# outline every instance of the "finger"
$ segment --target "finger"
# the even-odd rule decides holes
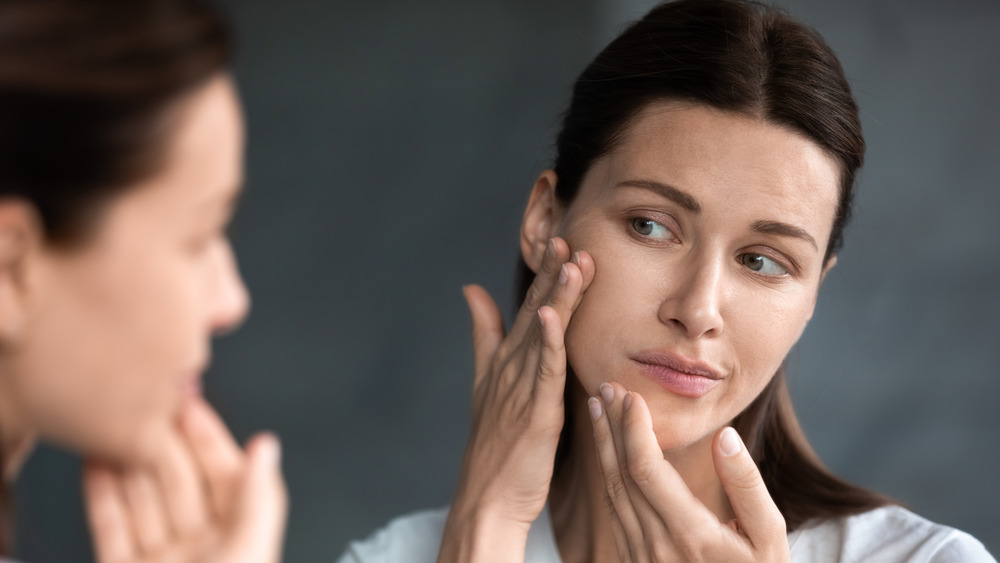
[[[563,416],[563,405],[566,376],[566,357],[564,341],[564,328],[556,311],[550,306],[543,306],[538,312],[542,340],[537,365],[537,375],[535,387],[538,397],[542,404],[554,406],[553,412],[558,413],[559,417]]]
[[[189,448],[207,486],[212,510],[217,517],[224,518],[231,512],[234,498],[242,475],[245,459],[243,452],[233,438],[221,418],[207,402],[199,398],[194,398],[186,404],[181,414],[181,425]]]
[[[642,479],[651,471],[672,470],[671,466],[664,458],[650,424],[641,435],[645,445],[653,447],[645,449],[642,456],[636,456],[634,448],[630,448],[630,443],[636,439],[625,427],[624,420],[634,395],[618,383],[607,384],[614,390],[614,399],[606,405],[607,415],[613,436],[619,446],[617,450],[625,487],[638,522],[642,529],[645,540],[642,551],[642,557],[650,555],[657,561],[677,560],[680,556],[676,543],[665,523],[664,516],[652,504],[646,495],[656,492],[643,489],[636,483],[636,478]],[[606,387],[602,384],[602,392],[606,392]]]
[[[546,304],[553,309],[559,318],[563,331],[565,331],[572,315],[581,300],[584,280],[584,276],[577,264],[573,262],[568,262],[562,265],[555,285]]]
[[[769,493],[757,467],[737,432],[732,428],[726,427],[716,434],[713,444],[713,456],[716,470],[735,514],[738,528],[743,531],[754,546],[771,545],[771,543],[787,537],[785,521]]]
[[[136,550],[128,517],[125,501],[116,481],[116,477],[108,468],[92,463],[87,463],[84,468],[83,479],[87,518],[95,553],[96,560],[101,563],[121,563],[135,560]]]
[[[652,419],[647,405],[640,394],[631,391],[629,401],[624,401],[621,426],[629,473],[632,482],[662,521],[676,544],[681,545],[687,529],[710,530],[719,526],[718,519],[693,495],[681,476],[664,457],[652,428]]]
[[[535,322],[537,310],[547,302],[560,274],[562,266],[570,259],[569,247],[563,239],[557,237],[550,240],[541,265],[531,285],[527,291],[525,299],[512,325],[508,338],[514,342],[522,342],[527,333]]]
[[[608,405],[614,402],[615,391],[612,385],[601,383],[601,401],[594,398],[587,400],[591,416],[598,459],[604,482],[605,494],[612,520],[616,517],[621,523],[628,547],[628,558],[632,557],[632,547],[638,549],[645,544],[642,528],[628,494],[625,478],[607,409]],[[624,557],[626,551],[619,547],[619,556]]]
[[[149,473],[135,469],[130,469],[125,471],[121,479],[122,489],[127,506],[131,515],[132,527],[139,550],[146,554],[157,554],[164,548],[168,539],[168,524],[163,503],[157,485]]]
[[[462,288],[469,307],[472,319],[475,369],[474,389],[489,370],[492,359],[504,337],[504,328],[502,315],[499,308],[486,290],[479,285],[469,285]]]
[[[626,532],[620,518],[615,510],[613,501],[605,487],[604,498],[611,522],[612,533],[620,563],[632,562],[631,550]],[[603,407],[601,400],[595,397],[588,398],[588,408],[592,421],[595,426],[595,441],[603,441],[605,435],[602,431],[601,438],[598,437],[598,431],[596,427],[600,418],[604,417]]]
[[[238,556],[232,558],[238,561],[250,560],[278,562],[281,557],[288,503],[287,494],[281,471],[280,443],[275,435],[264,433],[253,438],[247,448],[247,470],[239,491],[238,511],[235,518],[231,545]]]
[[[164,442],[154,468],[154,474],[164,499],[169,523],[174,532],[182,537],[192,535],[203,529],[208,519],[207,514],[208,507],[205,497],[206,492],[193,456],[187,446],[183,443],[179,434],[171,433]]]
[[[536,319],[522,344],[525,348],[522,366],[531,370],[533,376],[524,377],[523,368],[519,369],[516,376],[519,383],[542,394],[543,404],[557,406],[561,409],[565,386],[566,362],[564,344],[564,334],[574,307],[578,300],[582,284],[582,275],[576,263],[568,262],[561,265],[559,275],[546,303],[537,310]]]
[[[573,253],[572,260],[581,271],[582,279],[581,291],[573,307],[574,311],[582,299],[584,294],[594,280],[596,273],[595,265],[592,257],[587,251],[581,250]]]

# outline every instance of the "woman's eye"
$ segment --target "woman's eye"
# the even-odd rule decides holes
[[[646,237],[663,240],[668,240],[674,238],[672,231],[665,226],[657,222],[646,218],[638,217],[631,220],[632,226],[636,233]]]
[[[740,256],[741,264],[754,271],[765,275],[778,276],[787,274],[788,270],[776,261],[763,255],[755,253],[745,253]]]

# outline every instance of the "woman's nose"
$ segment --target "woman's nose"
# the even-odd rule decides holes
[[[725,267],[721,259],[694,257],[689,261],[683,264],[675,274],[659,310],[659,319],[665,324],[675,327],[684,332],[686,336],[693,339],[715,337],[722,333],[724,324],[721,311],[724,294],[723,276]]]
[[[211,327],[213,334],[220,335],[231,331],[238,327],[247,316],[250,306],[250,299],[248,291],[240,275],[230,244],[226,243],[220,249],[217,258],[217,268],[211,298]]]

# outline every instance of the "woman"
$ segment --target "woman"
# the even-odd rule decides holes
[[[0,424],[5,490],[37,440],[47,440],[74,450],[89,460],[85,480],[89,516],[99,561],[276,561],[280,556],[286,502],[276,438],[262,434],[243,451],[200,396],[200,379],[209,362],[211,335],[234,328],[247,314],[248,302],[225,232],[242,180],[243,125],[234,86],[227,72],[231,49],[229,33],[219,13],[199,0],[3,0],[0,4],[0,234]],[[0,546],[6,554],[10,541],[5,528]]]
[[[397,520],[367,541],[350,546],[342,561],[847,561],[993,561],[980,543],[966,534],[924,520],[878,495],[845,483],[822,467],[797,425],[783,376],[784,360],[811,317],[821,283],[836,261],[864,148],[856,105],[837,59],[817,34],[770,7],[736,0],[685,0],[659,6],[610,44],[579,77],[557,141],[555,165],[536,180],[520,229],[525,301],[508,335],[495,304],[479,286],[465,289],[473,317],[476,364],[473,425],[456,497],[449,511],[426,512]]]

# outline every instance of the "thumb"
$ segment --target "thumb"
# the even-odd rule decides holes
[[[474,284],[463,287],[463,292],[468,304],[472,318],[475,371],[474,388],[480,381],[488,371],[490,363],[505,334],[502,315],[494,300],[483,287]]]
[[[275,563],[281,560],[288,500],[280,465],[280,442],[274,434],[264,433],[254,437],[247,446],[247,463],[239,494],[239,502],[234,520],[230,546],[235,561],[250,561],[262,563]]]
[[[716,434],[712,450],[716,470],[735,514],[739,529],[743,531],[754,546],[766,545],[786,535],[786,527],[784,519],[770,495],[757,467],[737,432],[732,427],[726,427]]]

